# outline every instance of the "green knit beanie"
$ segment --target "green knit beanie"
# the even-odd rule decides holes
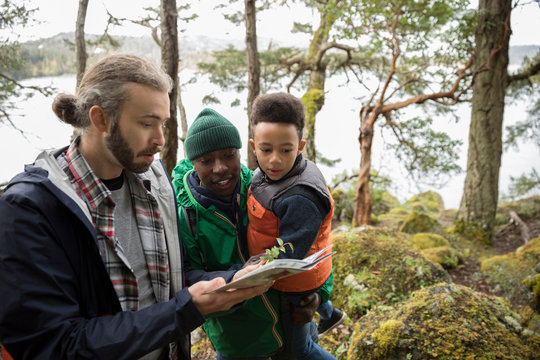
[[[204,108],[198,115],[189,129],[184,143],[186,156],[190,160],[195,159],[202,155],[218,150],[229,148],[235,148],[240,149],[242,145],[239,133],[236,127],[230,121],[214,110],[209,108]]]

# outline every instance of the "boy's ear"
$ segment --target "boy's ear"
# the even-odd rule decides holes
[[[253,151],[255,152],[256,148],[255,150],[255,143],[253,139],[251,139],[253,138],[249,139],[249,143]]]
[[[297,155],[299,155],[303,150],[306,144],[306,140],[301,140],[298,147]]]
[[[101,107],[97,105],[95,105],[90,108],[89,113],[89,117],[90,121],[95,128],[100,132],[104,133],[109,131],[110,120]]]

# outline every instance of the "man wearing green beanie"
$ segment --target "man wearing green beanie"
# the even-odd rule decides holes
[[[214,110],[207,108],[200,112],[193,124],[189,129],[185,141],[185,151],[187,158],[191,161],[205,154],[218,150],[229,148],[240,149],[242,145],[238,131],[231,122]]]
[[[239,270],[249,257],[246,234],[248,222],[246,207],[247,193],[251,180],[251,171],[240,163],[241,140],[237,129],[231,122],[213,109],[206,108],[200,112],[189,129],[184,144],[187,159],[181,160],[173,171],[173,183],[178,201],[181,233],[192,267],[209,271],[235,268]],[[261,296],[252,299],[219,316],[207,318],[203,326],[216,351],[217,359],[242,358],[265,359],[279,351],[283,344],[279,315],[279,296],[275,290],[271,290]]]
[[[213,109],[206,108],[200,112],[189,129],[184,144],[187,159],[181,160],[175,168],[172,175],[179,209],[181,235],[192,267],[207,271],[240,269],[249,258],[249,252],[247,246],[247,194],[252,178],[252,172],[241,163],[239,150],[242,145],[237,128],[228,120]],[[284,345],[279,317],[279,295],[276,290],[270,289],[263,295],[250,299],[228,311],[206,319],[203,327],[216,351],[217,360],[246,359],[266,359],[280,352]],[[303,316],[311,319],[318,304],[318,299],[304,308]]]

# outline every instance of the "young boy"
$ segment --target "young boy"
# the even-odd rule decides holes
[[[298,98],[286,93],[260,95],[254,102],[251,116],[253,135],[250,144],[257,158],[259,168],[254,172],[251,187],[248,196],[248,243],[250,255],[257,255],[276,245],[278,237],[293,246],[285,246],[285,253],[281,252],[279,257],[301,259],[331,244],[330,230],[333,213],[333,200],[327,188],[324,177],[314,163],[302,157],[301,153],[305,145],[302,135],[304,124],[304,105]],[[287,345],[298,359],[335,359],[332,355],[322,348],[311,339],[308,324],[294,324],[288,311],[289,304],[299,305],[300,297],[314,292],[332,275],[332,260],[325,260],[309,271],[276,281],[274,288],[282,292],[282,319]],[[322,319],[326,315],[326,322],[335,326],[344,320],[345,314],[338,309],[332,309],[331,303],[326,302],[319,311]]]

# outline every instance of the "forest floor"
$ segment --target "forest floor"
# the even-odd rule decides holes
[[[496,289],[489,285],[480,269],[481,257],[486,258],[491,256],[502,255],[514,252],[521,246],[525,244],[519,226],[512,225],[508,225],[501,228],[494,237],[493,245],[479,250],[480,254],[469,256],[464,260],[464,264],[448,271],[454,283],[466,286],[478,291],[491,295],[501,296],[504,294],[498,293]],[[540,219],[530,219],[525,221],[530,231],[530,239],[540,236]],[[524,305],[523,303],[516,303],[512,306],[517,307]]]
[[[464,263],[455,268],[448,270],[453,282],[490,295],[504,296],[487,282],[480,268],[481,261],[492,256],[508,254],[516,251],[521,246],[525,244],[521,234],[519,226],[508,224],[508,225],[500,227],[494,238],[493,246],[475,248],[474,246],[469,255],[465,258]],[[199,343],[197,351],[192,355],[192,360],[208,360],[215,359],[215,354],[210,343],[204,334],[200,332],[202,339],[201,343]],[[528,227],[530,232],[530,240],[540,235],[540,218],[532,218],[534,219],[524,220]],[[515,308],[525,305],[521,300],[524,299],[518,299],[511,305]],[[447,219],[447,226],[451,226],[451,219]],[[346,331],[342,324],[340,325],[341,331]]]

